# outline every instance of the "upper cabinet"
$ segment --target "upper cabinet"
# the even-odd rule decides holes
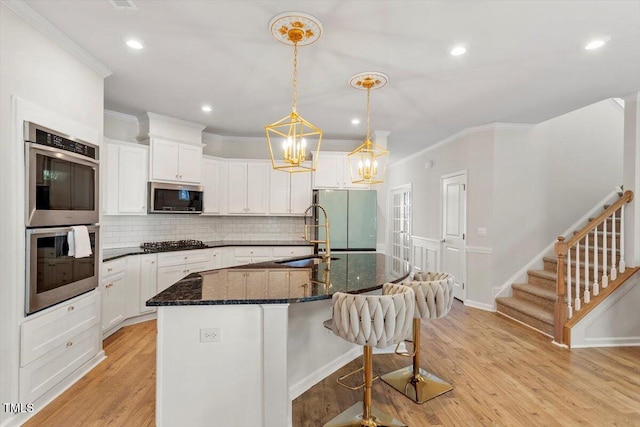
[[[142,145],[111,140],[105,137],[105,150],[106,154],[103,158],[104,177],[103,182],[103,212],[107,215],[142,215],[147,214],[148,148]]]
[[[205,159],[203,162],[203,179],[202,181],[204,194],[203,197],[203,214],[217,214],[219,215],[226,214],[226,194],[227,164],[223,161],[212,159]]]
[[[351,182],[351,177],[348,160],[348,153],[338,152],[321,152],[318,158],[317,169],[314,174],[313,188],[320,189],[367,189],[370,187],[366,184],[355,184]]]
[[[301,215],[311,203],[312,198],[311,179],[311,173],[293,173],[293,174],[271,169],[270,176],[269,203],[269,213],[273,215]]]
[[[263,161],[236,162],[227,163],[227,199],[228,203],[227,210],[228,214],[267,214],[268,202],[269,176],[270,163]]]
[[[174,142],[157,138],[151,138],[150,143],[150,180],[179,183],[200,184],[202,177],[202,146]]]

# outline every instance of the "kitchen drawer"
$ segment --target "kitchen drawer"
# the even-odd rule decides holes
[[[48,313],[37,318],[24,322],[21,326],[21,367],[26,365],[66,342],[72,337],[98,324],[100,319],[100,307],[98,294],[93,293],[72,302],[65,303]]]
[[[204,262],[191,263],[186,265],[185,268],[186,271],[185,274],[186,275],[203,271],[210,270],[211,268],[209,261],[202,261]]]
[[[295,257],[307,255],[311,255],[313,252],[313,247],[309,246],[278,246],[273,248],[273,254],[274,258],[282,258]]]
[[[120,273],[124,273],[126,270],[126,258],[121,258],[116,260],[106,262],[102,264],[101,278],[103,279]]]
[[[100,350],[100,329],[98,325],[66,340],[40,358],[20,369],[20,384],[19,393],[21,402],[33,402],[86,362],[95,356]]]
[[[212,249],[205,249],[201,250],[193,250],[164,253],[158,253],[158,267],[166,267],[192,263],[209,262],[212,256]]]
[[[265,257],[272,258],[272,247],[236,247],[234,250],[235,257],[253,257],[251,258],[260,257]]]

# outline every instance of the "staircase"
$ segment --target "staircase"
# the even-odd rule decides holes
[[[574,295],[569,305],[575,304],[575,294],[580,296],[580,306],[586,306],[585,291],[590,290],[593,294],[594,276],[597,270],[597,282],[602,283],[603,275],[607,275],[612,264],[611,259],[613,252],[615,256],[615,266],[620,262],[620,224],[621,216],[619,208],[613,217],[599,218],[590,218],[588,223],[583,229],[573,232],[574,236],[578,234],[585,234],[584,230],[588,230],[586,234],[591,237],[588,246],[586,239],[582,239],[573,249],[571,256],[571,282],[567,276],[567,259],[564,260],[564,279],[563,287],[568,283],[572,283],[569,295]],[[497,312],[527,325],[553,338],[555,329],[554,320],[554,307],[556,303],[558,292],[558,259],[555,254],[550,254],[542,259],[543,266],[542,270],[528,270],[526,283],[515,283],[511,285],[512,296],[496,298]],[[606,274],[602,261],[605,254],[609,265]],[[609,205],[605,205],[603,210],[611,210]],[[593,264],[597,253],[598,265]],[[574,257],[576,251],[579,251],[579,258]],[[616,232],[612,233],[614,222]],[[585,263],[589,265],[585,272]],[[578,266],[578,273],[576,277],[576,266]],[[584,280],[588,274],[589,280]],[[584,255],[587,250],[589,255]],[[575,283],[579,285],[576,289]],[[603,251],[606,238],[606,245]],[[590,294],[587,299],[591,298]]]

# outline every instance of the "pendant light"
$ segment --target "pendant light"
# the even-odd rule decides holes
[[[365,141],[357,148],[348,155],[349,166],[352,183],[371,184],[383,183],[388,155],[388,151],[383,147],[370,141],[370,98],[371,90],[378,89],[384,86],[388,81],[388,75],[378,72],[365,72],[359,73],[351,77],[349,83],[354,88],[367,91],[367,129]]]
[[[276,122],[265,126],[266,135],[273,168],[291,173],[315,171],[322,138],[322,130],[306,120],[297,112],[297,62],[298,46],[302,46],[312,44],[320,38],[322,33],[322,26],[316,17],[300,12],[287,12],[275,16],[270,22],[270,32],[275,39],[283,43],[294,47],[293,68],[293,99],[292,112]]]

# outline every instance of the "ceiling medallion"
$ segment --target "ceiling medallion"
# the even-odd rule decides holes
[[[277,40],[285,44],[294,46],[293,69],[293,97],[292,112],[274,123],[265,126],[265,130],[273,169],[285,171],[290,173],[315,171],[322,138],[322,130],[303,118],[297,111],[297,58],[298,46],[302,46],[312,44],[320,38],[322,33],[322,26],[316,17],[300,12],[287,12],[275,16],[270,22],[269,26],[272,36]],[[274,148],[281,145],[281,154],[274,156]]]
[[[349,83],[353,88],[367,91],[367,130],[365,141],[357,148],[348,155],[349,166],[352,183],[373,184],[383,183],[389,152],[383,147],[370,141],[370,94],[372,90],[381,88],[386,85],[389,79],[386,74],[379,72],[364,72],[354,75],[349,79]]]

